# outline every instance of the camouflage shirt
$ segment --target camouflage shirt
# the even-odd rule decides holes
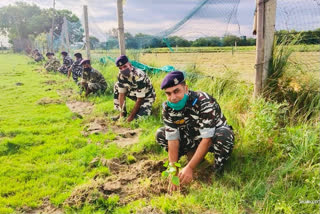
[[[72,58],[69,56],[67,56],[63,58],[63,64],[67,69],[68,67],[68,69],[72,66],[73,62]]]
[[[151,98],[155,99],[156,96],[155,91],[149,78],[146,74],[146,73],[139,69],[135,68],[132,69],[130,77],[127,77],[123,75],[119,72],[118,79],[119,82],[118,87],[119,93],[126,93],[133,97],[140,98]]]
[[[92,68],[91,71],[88,72],[83,70],[82,77],[83,81],[89,83],[98,83],[102,85],[103,86],[107,87],[107,84],[103,75],[98,71]]]
[[[81,65],[80,64],[82,60],[82,58],[80,58],[75,61],[73,63],[71,67],[72,72],[73,76],[80,77],[82,76],[82,70],[83,70]]]
[[[195,92],[189,90],[188,94],[189,96],[187,102],[185,106],[182,110],[178,111],[171,108],[167,105],[167,102],[163,103],[163,120],[165,124],[165,134],[166,140],[176,140],[180,139],[180,131],[187,132],[189,136],[193,136],[194,140],[198,140],[202,138],[209,138],[214,137],[215,129],[222,126],[227,125],[226,119],[223,114],[221,110],[219,105],[216,100],[205,92]]]

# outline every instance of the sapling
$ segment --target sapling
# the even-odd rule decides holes
[[[166,161],[163,166],[167,168],[166,170],[162,172],[162,176],[166,178],[171,177],[171,180],[172,184],[177,185],[175,186],[180,186],[179,176],[178,178],[177,174],[177,170],[178,172],[181,167],[181,164],[176,162],[172,164],[167,161]]]

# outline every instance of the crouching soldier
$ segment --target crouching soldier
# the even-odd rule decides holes
[[[70,78],[72,72],[72,76],[73,80],[77,83],[78,82],[78,78],[82,76],[82,70],[83,70],[81,65],[80,64],[82,60],[82,54],[80,53],[76,53],[73,55],[77,58],[76,59],[73,63],[71,67],[69,68],[68,73],[68,78]]]
[[[175,71],[168,74],[164,79],[161,85],[161,89],[165,91],[167,101],[163,105],[163,119],[165,127],[158,129],[156,136],[157,142],[168,151],[169,162],[173,167],[182,155],[187,155],[189,162],[178,174],[181,186],[192,182],[194,170],[208,152],[213,152],[215,157],[213,171],[218,175],[223,174],[224,165],[230,156],[234,142],[234,134],[231,126],[229,126],[216,100],[205,92],[188,90],[183,73],[179,71]],[[178,190],[176,185],[170,183],[170,191]]]
[[[149,78],[143,71],[132,66],[128,59],[125,55],[121,55],[116,61],[116,65],[119,69],[118,80],[114,86],[114,106],[116,110],[120,111],[120,115],[112,118],[113,120],[117,120],[121,117],[126,117],[127,115],[125,100],[126,97],[136,102],[135,103],[134,107],[127,119],[128,122],[132,121],[132,120],[142,116],[147,116],[151,115],[152,104],[154,103],[156,96],[155,91]]]
[[[90,60],[86,59],[84,60],[82,60],[80,64],[83,68],[82,78],[80,84],[80,85],[85,92],[85,96],[87,97],[90,93],[95,93],[99,92],[99,91],[103,93],[106,89],[107,88],[107,84],[104,77],[103,76],[100,72],[92,68],[91,65]]]
[[[69,70],[73,63],[73,61],[71,57],[69,56],[67,52],[63,51],[62,50],[61,54],[63,58],[63,65],[58,69],[60,73],[67,75],[68,74],[68,70]]]
[[[36,49],[32,52],[32,56],[36,62],[39,62],[43,60],[44,58],[42,54],[40,53],[38,49]]]
[[[48,60],[45,65],[45,69],[49,72],[54,71],[52,72],[57,72],[60,66],[60,62],[54,57],[54,53],[52,53],[48,52],[47,54],[46,52],[46,58],[47,56]]]

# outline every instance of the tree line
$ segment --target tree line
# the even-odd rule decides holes
[[[80,22],[80,19],[69,10],[63,10],[43,9],[34,4],[29,4],[22,2],[18,2],[13,5],[5,6],[0,8],[0,33],[8,37],[10,43],[15,51],[19,52],[25,50],[32,49],[35,42],[39,42],[43,45],[48,45],[47,37],[46,35],[52,27],[52,19],[54,16],[54,34],[59,35],[61,34],[64,16],[71,24],[69,27],[69,39],[71,43],[79,42],[83,40],[83,29]]]

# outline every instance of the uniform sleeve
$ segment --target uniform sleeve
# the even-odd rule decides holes
[[[165,107],[163,109],[163,119],[165,126],[165,136],[166,140],[180,140],[180,133],[178,128],[176,124],[174,124],[170,116],[165,112],[167,111]]]
[[[119,93],[126,93],[127,92],[127,88],[125,87],[121,78],[120,74],[119,73],[118,80],[118,89]]]
[[[214,114],[215,110],[214,107],[214,103],[212,102],[207,94],[203,94],[200,96],[203,96],[200,101],[200,126],[199,133],[200,131],[200,137],[203,138],[210,138],[214,136],[215,130]]]
[[[147,81],[148,83],[149,79],[145,77],[140,77],[137,81],[137,86],[138,86],[136,94],[137,98],[144,98],[146,95],[148,91],[147,85],[148,87]]]

